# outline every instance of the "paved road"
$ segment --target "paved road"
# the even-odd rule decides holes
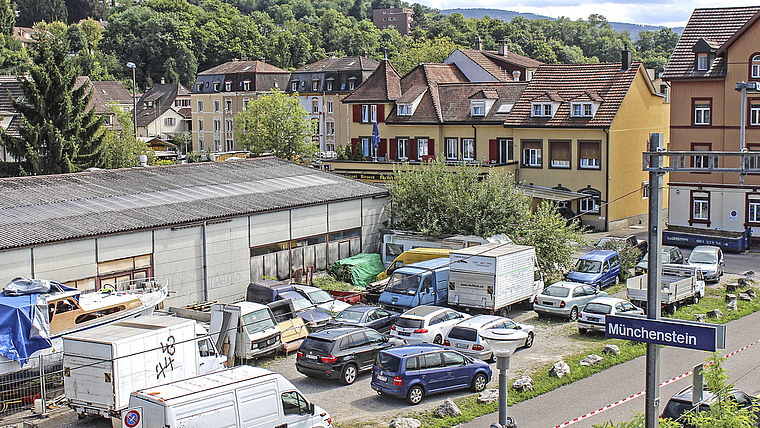
[[[521,428],[551,428],[639,392],[645,389],[645,357],[640,357],[587,378],[508,408],[509,415],[514,417]],[[738,388],[756,396],[760,393],[760,342],[728,359],[724,367],[729,370],[730,379]],[[670,347],[662,348],[661,357],[662,361],[660,378],[661,382],[686,372],[695,365],[709,357],[710,353]],[[760,312],[730,322],[727,326],[727,348],[722,354],[723,356],[760,339]],[[627,420],[635,413],[644,413],[644,396],[571,425],[572,428],[590,427],[594,424],[601,424],[608,420],[616,422]],[[693,378],[688,377],[660,389],[661,411],[668,399],[679,390],[689,385]],[[460,426],[464,428],[486,428],[498,420],[498,414],[492,413]]]

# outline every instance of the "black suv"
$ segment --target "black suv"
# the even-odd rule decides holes
[[[692,409],[692,386],[688,386],[677,393],[668,401],[660,417],[676,420],[683,415]],[[734,390],[729,393],[728,399],[736,401],[739,408],[752,409],[753,403],[757,403],[757,398],[750,396],[742,391]],[[707,389],[703,389],[703,400],[699,407],[699,411],[709,411],[712,405],[714,405],[717,397]],[[760,409],[755,408],[756,420],[756,426],[760,427]],[[682,420],[678,420],[683,426],[690,427]]]
[[[334,328],[310,334],[299,347],[297,354],[296,367],[299,372],[308,376],[333,379],[338,378],[342,384],[347,385],[352,384],[360,371],[370,370],[378,353],[383,350],[393,346],[385,336],[370,328]]]

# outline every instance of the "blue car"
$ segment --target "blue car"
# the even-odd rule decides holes
[[[619,257],[616,251],[610,250],[592,250],[579,259],[572,271],[570,271],[566,278],[569,281],[587,284],[593,286],[598,290],[607,286],[615,284],[619,277],[622,283],[622,275]]]
[[[396,322],[400,315],[398,312],[386,310],[378,306],[356,305],[345,309],[337,315],[331,325],[358,327],[369,327],[386,334]]]
[[[381,351],[377,356],[373,367],[371,386],[376,392],[397,397],[404,397],[412,406],[420,403],[425,395],[459,389],[470,388],[476,392],[482,391],[491,379],[492,371],[487,363],[466,356],[456,351],[432,344],[419,344],[402,346]]]

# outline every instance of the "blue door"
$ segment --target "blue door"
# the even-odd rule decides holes
[[[447,388],[448,384],[448,375],[445,367],[443,367],[442,356],[441,352],[434,352],[419,356],[419,363],[420,365],[419,376],[427,392],[436,392]]]

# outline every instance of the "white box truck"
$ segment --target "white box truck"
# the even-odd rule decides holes
[[[227,358],[218,353],[209,335],[196,336],[197,321],[167,316],[144,316],[131,320],[117,322],[82,331],[63,337],[64,391],[70,407],[81,416],[93,415],[120,418],[122,410],[127,407],[130,393],[135,390],[222,369]]]
[[[259,358],[278,351],[282,346],[281,339],[282,333],[270,308],[266,305],[250,302],[239,302],[231,304],[212,303],[209,333],[218,349],[227,350],[227,360],[238,359],[244,363],[251,359]]]
[[[542,276],[539,269],[534,246],[492,243],[479,246],[455,250],[450,253],[450,262],[448,304],[452,307],[506,316],[510,306],[516,303],[532,300],[544,287]]]
[[[312,403],[289,381],[283,376],[265,369],[248,366],[240,366],[226,370],[139,390],[131,393],[128,407],[122,420],[122,428],[152,428],[156,427],[173,428],[209,428],[213,427],[258,428],[332,428],[331,418],[328,412]]]

